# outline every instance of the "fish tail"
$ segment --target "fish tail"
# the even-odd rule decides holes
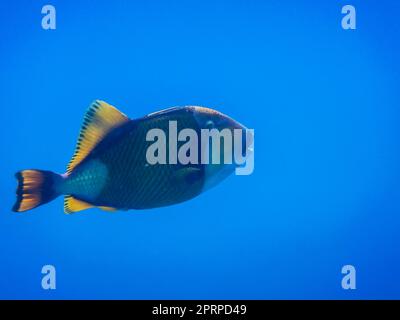
[[[15,204],[12,209],[15,212],[23,212],[37,207],[51,201],[60,195],[57,191],[59,183],[62,181],[63,177],[60,175],[50,171],[36,170],[30,169],[32,170],[24,170],[16,173],[15,176],[18,181],[18,186],[16,192],[17,199]]]

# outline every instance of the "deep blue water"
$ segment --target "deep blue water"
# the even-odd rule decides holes
[[[0,3],[0,113],[1,157],[0,184],[1,204],[0,227],[0,298],[131,298],[135,299],[244,298],[264,299],[269,298],[400,298],[400,116],[400,43],[400,3],[396,1],[350,1],[357,9],[357,30],[341,29],[343,1],[284,0],[200,1],[48,1],[57,9],[57,30],[42,30],[41,25],[43,1],[8,1]],[[95,209],[65,216],[62,197],[31,212],[17,214],[10,211],[15,199],[15,172],[25,168],[39,168],[63,172],[73,152],[84,113],[93,99],[102,99],[116,106],[132,118],[168,107],[180,105],[203,105],[220,110],[255,130],[255,172],[250,176],[232,176],[214,189],[186,203],[162,209],[109,213]],[[57,272],[57,289],[46,291],[41,288],[41,267],[48,264],[55,265]],[[341,268],[349,263],[357,269],[357,290],[343,290]]]

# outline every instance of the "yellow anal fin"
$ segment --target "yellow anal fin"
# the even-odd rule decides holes
[[[91,208],[95,207],[94,206],[88,203],[74,198],[75,197],[69,196],[65,196],[64,201],[64,212],[68,214],[84,210]]]
[[[124,123],[129,121],[129,118],[114,107],[103,101],[95,100],[91,105],[86,113],[75,151],[75,152],[70,162],[67,167],[67,173],[71,173],[75,167],[85,159],[85,158],[108,133],[114,128]]]
[[[118,210],[118,209],[111,207],[101,206],[97,207],[100,208],[102,210],[110,212],[114,212]]]

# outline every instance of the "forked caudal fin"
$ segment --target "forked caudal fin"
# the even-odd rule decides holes
[[[17,199],[12,211],[19,212],[27,211],[49,202],[54,199],[59,195],[56,191],[56,186],[63,178],[59,175],[50,171],[34,170],[25,170],[19,172],[15,175],[18,181],[18,185],[16,193],[17,195]]]

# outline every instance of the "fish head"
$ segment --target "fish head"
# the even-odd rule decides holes
[[[235,171],[235,169],[243,165],[249,156],[253,154],[254,133],[243,125],[230,117],[218,111],[209,108],[201,107],[194,107],[194,115],[197,123],[201,131],[208,131],[211,137],[207,136],[208,143],[204,143],[205,136],[201,135],[201,152],[209,160],[205,165],[205,189],[209,189],[222,181]],[[219,148],[214,146],[215,140],[219,140]],[[215,137],[212,133],[216,133]]]

